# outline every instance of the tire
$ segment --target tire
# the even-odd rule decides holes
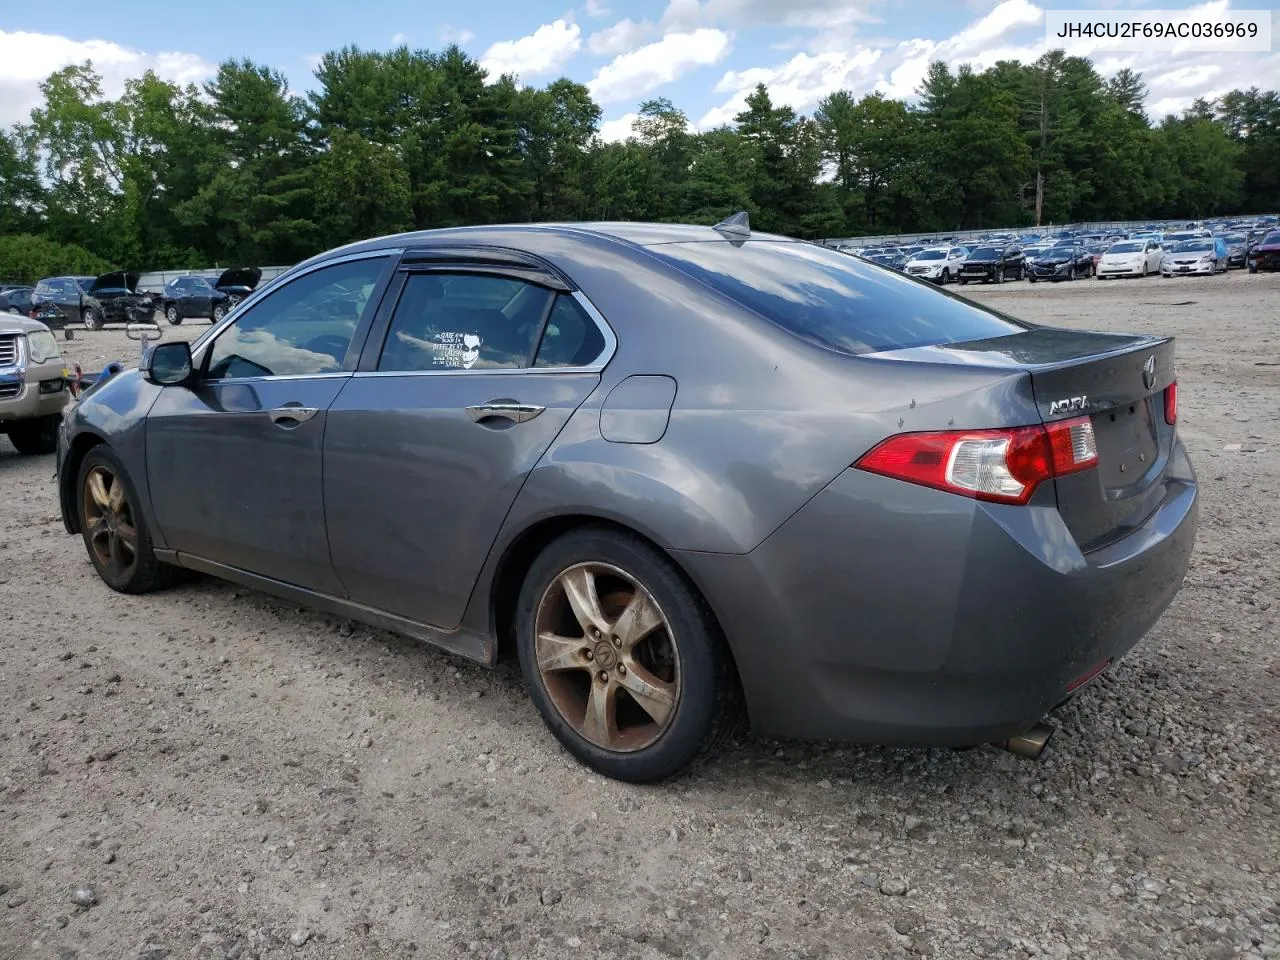
[[[82,320],[87,330],[101,330],[104,324],[102,315],[93,307],[85,307],[82,312]]]
[[[962,278],[958,279],[958,283],[963,286],[968,284],[968,279],[962,277]]]
[[[1254,264],[1249,264],[1247,269],[1250,274],[1257,274],[1258,270],[1256,263],[1252,263]]]
[[[1005,272],[1003,267],[997,267],[994,274],[994,282],[997,284],[1003,284],[1005,280]]]
[[[9,440],[21,455],[48,455],[56,452],[57,444],[57,430],[61,415],[51,415],[15,423],[9,429]]]
[[[951,276],[948,267],[943,269],[940,279],[940,284],[944,286],[951,282]]]
[[[221,302],[213,306],[211,319],[213,323],[218,323],[224,318],[227,312],[227,306]]]
[[[7,309],[7,313],[14,315],[22,315],[18,308],[10,305]]]
[[[125,594],[141,594],[169,586],[183,578],[184,570],[159,561],[155,555],[145,517],[137,507],[138,496],[120,460],[106,443],[92,449],[82,461],[76,481],[75,494],[81,533],[90,559],[102,580],[112,589]],[[102,486],[109,503],[113,501],[119,483],[120,510],[98,504],[88,486],[91,474],[105,472],[111,479]],[[132,548],[127,547],[127,538],[116,536],[123,527],[131,528],[134,534]],[[113,564],[109,558],[117,556],[126,559],[132,553],[132,563]],[[124,538],[126,545],[119,554],[111,543]],[[91,515],[87,497],[99,516]],[[104,521],[108,511],[114,515],[109,523]]]
[[[176,304],[167,304],[164,310],[165,319],[171,325],[180,325],[183,320],[180,310]]]
[[[1028,275],[1029,282],[1033,284],[1037,282],[1037,278],[1034,274]]]
[[[604,527],[587,527],[569,532],[547,546],[531,566],[520,591],[516,617],[517,648],[525,682],[534,703],[554,736],[579,761],[609,777],[638,784],[673,777],[714,753],[735,730],[742,715],[741,696],[731,656],[707,604],[664,553],[632,534]],[[644,591],[659,624],[632,646],[622,636],[608,636],[624,620],[621,613]],[[580,583],[577,596],[595,596],[599,619],[578,617],[569,601],[562,576]],[[664,699],[644,708],[625,686],[639,682],[641,675],[659,685]],[[592,729],[590,704],[600,703],[613,722]],[[654,705],[662,707],[662,721],[648,712]],[[600,623],[604,632],[590,630],[581,623]],[[565,642],[545,644],[548,634]]]

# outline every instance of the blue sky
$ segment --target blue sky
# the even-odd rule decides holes
[[[562,75],[588,84],[604,112],[603,136],[624,137],[637,104],[648,97],[667,96],[701,129],[729,121],[754,83],[766,82],[777,99],[808,113],[823,95],[840,88],[910,97],[930,58],[984,67],[998,59],[1032,59],[1044,50],[1045,7],[1232,8],[1229,0],[1196,3],[1174,0],[1143,3],[1007,0],[491,0],[472,4],[395,0],[311,0],[305,5],[266,0],[180,5],[152,0],[40,0],[34,3],[8,3],[0,16],[0,124],[23,119],[37,98],[38,79],[65,63],[93,58],[111,95],[130,76],[150,67],[170,79],[195,82],[208,78],[221,58],[247,56],[283,70],[299,92],[312,85],[311,68],[318,53],[350,43],[367,48],[387,48],[397,44],[433,48],[455,41],[495,72],[509,71],[536,86]],[[1104,74],[1128,65],[1143,72],[1150,89],[1147,109],[1155,116],[1180,109],[1197,96],[1211,97],[1235,86],[1280,87],[1280,53],[1113,53],[1094,56]],[[1277,0],[1251,0],[1233,8],[1274,8]],[[1097,53],[1085,45],[1070,52]]]

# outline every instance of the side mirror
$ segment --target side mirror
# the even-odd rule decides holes
[[[159,385],[181,385],[190,381],[193,374],[193,363],[189,344],[183,340],[159,344],[146,351],[139,365],[139,369],[146,380]]]

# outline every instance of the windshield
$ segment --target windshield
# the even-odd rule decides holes
[[[1280,245],[1280,232],[1271,232],[1264,237],[1261,242],[1262,245]]]
[[[1226,242],[1234,244],[1242,244],[1246,242],[1245,236],[1237,234],[1228,235],[1224,238]]]
[[[1003,252],[1000,249],[992,247],[981,247],[971,253],[969,259],[978,261],[989,260],[996,260],[1000,258]]]
[[[1069,259],[1076,255],[1076,248],[1070,247],[1056,247],[1047,251],[1041,258],[1045,260],[1062,260]]]
[[[1138,242],[1121,242],[1113,244],[1106,252],[1116,254],[1121,253],[1136,253],[1143,252],[1145,248],[1145,244]]]
[[[895,272],[874,269],[815,245],[791,242],[751,241],[738,245],[726,242],[672,243],[650,248],[656,256],[802,339],[826,349],[856,354],[1003,336],[1023,331],[1026,327],[985,308]]]
[[[1185,252],[1209,252],[1214,250],[1214,244],[1211,240],[1201,239],[1196,239],[1192,240],[1185,240],[1177,244],[1174,248],[1174,252],[1180,253]]]
[[[1195,238],[1196,234],[1192,232],[1177,232],[1168,234],[1165,238],[1166,240],[1175,241],[1183,241]]]
[[[945,259],[946,255],[945,251],[937,250],[927,250],[918,253],[913,259],[920,261],[938,260]]]

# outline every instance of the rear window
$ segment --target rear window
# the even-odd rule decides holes
[[[650,252],[808,342],[839,352],[858,354],[1003,336],[1024,331],[1023,325],[924,283],[806,243],[752,241],[739,245],[715,241],[665,244],[650,248]]]

